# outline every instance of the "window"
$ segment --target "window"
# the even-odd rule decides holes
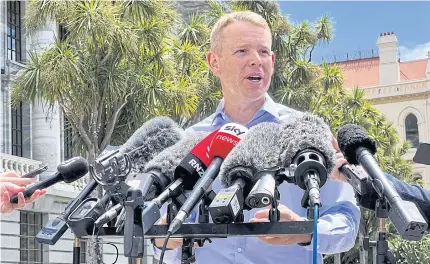
[[[86,262],[86,240],[80,240],[80,264],[85,264]]]
[[[34,264],[43,263],[43,244],[37,242],[35,237],[40,230],[43,226],[43,215],[40,213],[35,213],[31,212],[21,211],[20,214],[20,264]]]
[[[21,56],[22,52],[21,47],[22,42],[21,41],[21,1],[7,1],[7,59],[19,62],[21,62],[22,58]]]
[[[60,24],[59,27],[59,37],[60,41],[64,41],[67,37],[69,34],[69,33],[64,25]]]
[[[12,145],[12,155],[22,157],[23,155],[22,133],[22,103],[21,101],[16,109],[12,108],[11,111],[11,119],[12,125],[11,124],[12,141],[11,139]]]
[[[64,160],[67,160],[72,158],[73,156],[73,133],[72,128],[70,123],[65,116],[64,118]]]
[[[422,180],[423,179],[421,175],[422,174],[416,173],[414,175],[413,173],[412,180],[415,181]]]
[[[417,148],[419,144],[419,132],[418,128],[417,117],[413,114],[408,114],[405,120],[406,140],[410,141],[412,145],[413,148]]]

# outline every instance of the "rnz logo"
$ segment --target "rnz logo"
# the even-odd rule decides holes
[[[188,163],[193,167],[200,176],[201,177],[203,176],[204,172],[205,172],[203,168],[195,159],[191,159]]]

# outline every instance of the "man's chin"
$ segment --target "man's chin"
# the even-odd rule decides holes
[[[267,89],[260,88],[258,89],[252,88],[254,89],[251,89],[247,90],[246,96],[249,100],[256,101],[264,97],[267,91]]]

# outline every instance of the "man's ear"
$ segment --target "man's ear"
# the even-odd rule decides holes
[[[207,62],[214,76],[220,77],[219,76],[220,71],[219,67],[218,58],[216,54],[212,51],[209,51],[207,55]]]
[[[273,51],[272,53],[272,57],[271,55],[272,61],[272,66],[274,69],[275,61],[275,55]]]

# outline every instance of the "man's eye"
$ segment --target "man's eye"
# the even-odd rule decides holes
[[[241,49],[237,50],[238,53],[242,53],[246,51],[245,49]]]

